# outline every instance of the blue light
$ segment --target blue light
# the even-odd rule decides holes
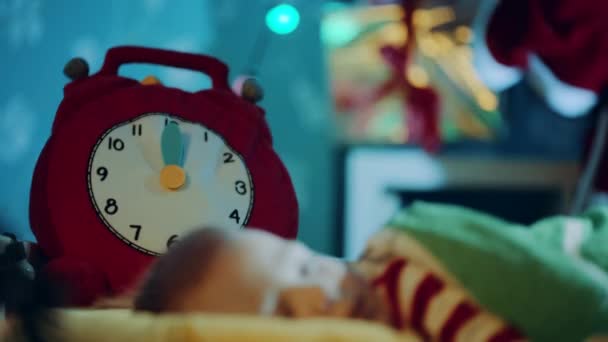
[[[284,35],[292,33],[299,25],[300,17],[298,10],[294,7],[288,4],[281,4],[272,8],[267,12],[266,17],[266,24],[271,31],[275,33],[280,35]]]

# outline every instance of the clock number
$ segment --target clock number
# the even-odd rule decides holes
[[[208,140],[208,132],[205,131],[204,134],[204,141],[207,142]]]
[[[118,207],[115,199],[111,198],[110,198],[106,201],[106,205],[104,209],[104,210],[108,215],[112,215],[116,214],[119,208]]]
[[[170,120],[167,118],[166,117],[164,123],[166,127],[169,123],[177,124],[176,125],[180,124],[178,122],[174,120]]]
[[[224,158],[224,163],[231,163],[235,161],[233,158],[233,154],[229,152],[226,152],[223,154]]]
[[[170,246],[177,242],[178,235],[172,235],[168,240],[166,244],[167,248],[168,248],[172,247]]]
[[[100,181],[104,181],[107,177],[108,175],[108,171],[106,167],[100,166],[102,167],[98,167],[96,171],[97,175],[98,175],[101,177]]]
[[[240,180],[235,182],[235,191],[240,195],[244,195],[248,192],[247,191],[246,183]]]
[[[117,151],[122,151],[124,148],[124,143],[120,138],[114,139],[110,137],[108,146],[109,150],[112,150],[113,149]]]
[[[129,227],[136,230],[134,238],[135,241],[138,241],[141,229],[142,229],[142,226],[140,225],[130,225]]]
[[[237,209],[234,209],[230,215],[229,214],[229,218],[231,218],[235,220],[237,224],[240,224],[240,217]]]
[[[142,124],[135,124],[133,125],[132,126],[132,135],[135,136],[141,136],[142,134]]]

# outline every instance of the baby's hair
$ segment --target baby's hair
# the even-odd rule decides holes
[[[171,311],[173,303],[185,293],[202,281],[220,251],[225,248],[229,240],[228,234],[224,231],[214,228],[203,228],[195,231],[186,236],[172,246],[166,254],[159,258],[151,268],[135,300],[134,306],[135,310],[157,313]]]

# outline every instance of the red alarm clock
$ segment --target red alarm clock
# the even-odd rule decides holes
[[[108,51],[103,66],[97,74],[88,77],[88,67],[84,64],[85,74],[76,78],[64,88],[64,98],[57,112],[50,137],[40,155],[34,172],[30,200],[30,221],[39,249],[49,259],[43,270],[51,278],[68,284],[70,305],[88,305],[99,296],[116,294],[129,288],[155,257],[162,254],[182,235],[195,228],[210,226],[238,229],[245,227],[260,227],[285,238],[296,238],[298,218],[297,200],[288,172],[272,147],[272,139],[262,109],[231,90],[228,83],[228,68],[217,59],[206,56],[139,47],[116,47]],[[141,82],[118,75],[120,66],[129,63],[148,63],[189,69],[205,73],[212,80],[212,88],[191,93],[149,81]]]

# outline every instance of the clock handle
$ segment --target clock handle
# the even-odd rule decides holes
[[[207,75],[211,78],[213,88],[231,90],[228,81],[228,67],[218,59],[204,55],[180,52],[161,49],[132,46],[121,46],[112,48],[107,52],[104,63],[99,73],[105,75],[117,75],[121,65],[132,63],[140,63],[155,64],[199,71]]]

